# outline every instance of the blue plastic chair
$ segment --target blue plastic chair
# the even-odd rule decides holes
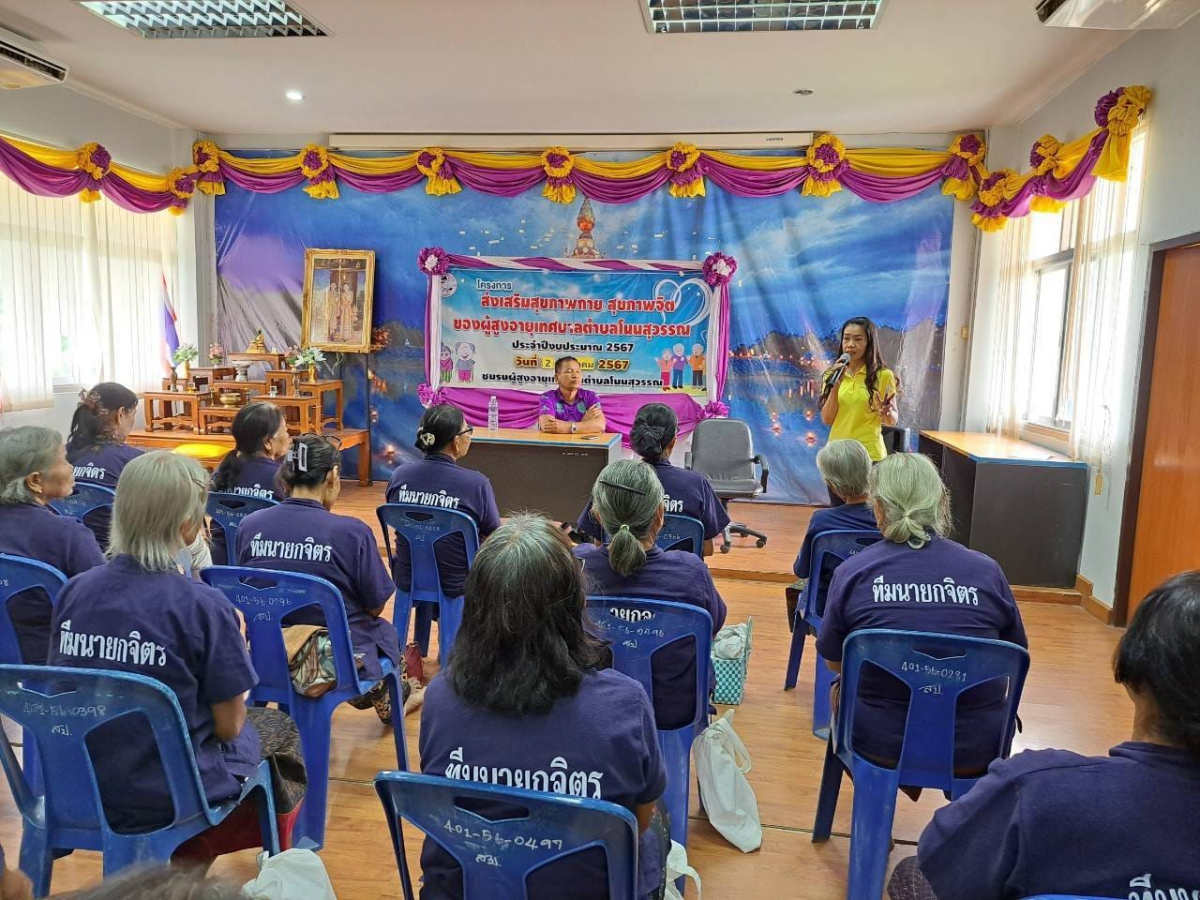
[[[660,531],[656,538],[655,545],[664,550],[676,549],[689,551],[702,558],[705,539],[704,526],[700,520],[689,516],[666,514]]]
[[[46,777],[43,792],[36,793],[23,775],[7,736],[0,731],[0,758],[24,823],[19,865],[33,883],[35,898],[49,895],[54,857],[66,849],[101,850],[105,877],[131,866],[168,862],[173,852],[187,840],[221,822],[242,800],[254,795],[265,848],[271,855],[279,852],[270,769],[264,760],[253,777],[244,784],[240,797],[214,807],[207,802],[186,723],[174,693],[159,681],[132,673],[86,669],[1,665],[0,670],[0,711],[35,736]],[[113,832],[108,825],[86,741],[89,732],[129,713],[142,713],[154,733],[175,812],[173,822],[151,831],[130,834]]]
[[[359,680],[343,601],[339,592],[329,581],[310,575],[252,568],[216,566],[201,571],[202,581],[220,590],[244,616],[251,657],[260,682],[250,693],[251,701],[260,705],[274,701],[293,718],[298,728],[308,775],[308,787],[296,826],[296,845],[312,849],[323,847],[327,801],[332,714],[340,704],[370,691],[374,682]],[[281,623],[288,614],[311,605],[321,607],[330,637],[337,680],[334,688],[313,699],[298,694],[293,688]],[[407,769],[402,695],[396,668],[388,660],[381,660],[384,678],[388,682],[394,714],[392,725],[398,767]]]
[[[209,492],[207,502],[206,514],[219,526],[224,537],[227,554],[235,547],[237,531],[243,519],[252,513],[278,505],[274,499],[219,492]]]
[[[83,522],[86,515],[97,509],[112,506],[115,499],[115,490],[99,485],[76,481],[72,495],[50,501],[50,506],[61,515],[71,517]]]
[[[918,632],[870,629],[852,632],[844,643],[840,708],[827,746],[812,842],[822,842],[830,836],[843,771],[850,773],[854,787],[847,900],[879,900],[883,891],[897,792],[901,785],[939,789],[958,799],[983,776],[957,777],[954,772],[956,703],[960,694],[973,687],[1003,678],[1008,684],[1002,732],[997,734],[995,758],[1007,758],[1015,731],[1015,719],[1029,662],[1029,652],[1015,644],[994,640]],[[862,664],[868,662],[903,682],[912,692],[899,762],[895,769],[883,768],[854,752],[853,729]]]
[[[8,611],[8,603],[11,598],[26,591],[40,588],[48,597],[52,607],[62,586],[66,583],[67,578],[61,571],[43,562],[23,557],[0,553],[0,664],[24,665],[16,632]]]
[[[793,625],[791,645],[783,689],[788,690],[795,687],[807,636],[818,632],[823,618],[826,597],[820,588],[821,576],[826,559],[833,558],[839,564],[869,546],[882,540],[882,535],[876,530],[838,530],[819,533],[813,541],[807,581],[803,593],[803,605],[798,605]],[[812,735],[822,739],[828,739],[830,716],[829,698],[833,675],[819,655],[814,655],[815,667]]]
[[[8,601],[16,595],[39,588],[44,592],[53,608],[60,590],[67,580],[65,575],[57,569],[37,560],[0,553],[0,665],[24,665],[17,633],[8,611]],[[22,741],[22,758],[26,777],[32,790],[36,792],[41,791],[41,771],[35,742],[29,732],[25,732]]]
[[[712,619],[706,610],[681,603],[615,597],[589,596],[587,600],[588,614],[598,636],[612,641],[613,668],[637,680],[654,702],[651,656],[662,647],[689,636],[694,637],[697,656],[694,717],[685,726],[671,730],[658,729],[658,737],[667,772],[667,785],[663,800],[670,816],[671,838],[687,847],[691,747],[695,736],[707,726],[711,659]]]
[[[423,657],[428,655],[433,605],[438,608],[439,652],[443,665],[447,663],[462,617],[463,597],[446,598],[442,591],[434,548],[437,542],[452,534],[460,534],[464,542],[468,570],[472,564],[480,542],[477,524],[468,514],[459,511],[411,504],[388,503],[378,507],[377,514],[382,528],[391,571],[395,574],[395,555],[392,543],[393,531],[397,541],[404,540],[409,548],[411,579],[410,590],[404,591],[398,583],[393,608],[393,621],[403,643],[407,642],[409,615],[416,608],[414,638],[420,646]]]
[[[597,846],[604,848],[608,871],[608,896],[613,900],[634,900],[637,896],[638,826],[634,816],[624,807],[608,802],[401,772],[380,772],[374,783],[388,820],[405,900],[415,900],[403,839],[402,820],[411,823],[455,859],[463,870],[463,900],[526,900],[526,879],[532,871],[566,855]],[[459,800],[497,802],[523,809],[512,818],[493,820],[457,806]],[[569,886],[563,887],[563,896],[570,894]]]

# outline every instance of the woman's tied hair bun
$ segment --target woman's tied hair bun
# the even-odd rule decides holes
[[[436,436],[430,432],[422,430],[418,436],[418,443],[424,448],[429,448],[436,442]]]
[[[678,430],[678,421],[676,413],[667,405],[660,403],[649,403],[640,408],[630,431],[630,443],[635,452],[644,459],[656,460],[664,456],[669,445],[675,440]]]
[[[99,416],[105,412],[100,394],[94,390],[81,390],[79,393],[79,403]]]

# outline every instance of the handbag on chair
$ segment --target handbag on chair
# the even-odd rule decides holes
[[[284,640],[293,687],[300,695],[311,698],[317,698],[331,690],[336,684],[337,678],[328,630],[322,626],[312,625],[296,625],[283,628]]]

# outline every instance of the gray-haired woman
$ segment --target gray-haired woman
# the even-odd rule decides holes
[[[653,468],[645,462],[625,460],[606,466],[592,489],[592,515],[610,537],[603,547],[584,544],[575,548],[575,555],[583,561],[589,593],[603,595],[684,603],[705,609],[713,619],[713,635],[724,625],[727,609],[703,560],[689,551],[664,551],[655,546],[655,539],[662,526],[664,511],[662,486]],[[659,728],[676,728],[691,720],[695,705],[695,651],[690,640],[667,646],[653,658],[654,706]],[[711,663],[704,661],[709,670],[712,688]]]
[[[895,454],[878,463],[870,473],[870,497],[883,540],[842,563],[834,572],[816,648],[834,671],[840,671],[844,640],[855,630],[873,628],[940,633],[1001,640],[1028,646],[1020,614],[1005,576],[995,561],[948,539],[949,511],[947,492],[933,463],[920,454]],[[854,721],[855,749],[867,757],[888,762],[898,760],[907,716],[908,690],[886,676],[865,672],[861,678],[858,709]],[[1005,692],[1002,683],[969,690],[960,697],[956,727],[956,767],[963,775],[984,770],[994,757]]]
[[[667,783],[648,697],[634,679],[602,666],[605,647],[585,628],[585,595],[581,573],[561,532],[545,518],[522,514],[500,527],[481,547],[467,580],[463,620],[449,664],[427,689],[420,729],[421,771],[434,775],[518,786],[615,802],[634,813],[640,824],[639,897],[661,897],[663,864],[669,845],[669,824],[659,802]],[[530,899],[570,896],[575,900],[608,898],[604,861],[588,852],[571,855],[531,873],[526,886]],[[423,900],[456,900],[464,895],[461,869],[433,838],[427,838],[422,852]]]
[[[872,463],[864,446],[857,440],[843,439],[830,442],[818,452],[816,459],[817,466],[831,493],[843,502],[839,505],[815,511],[811,518],[801,547],[793,566],[794,574],[801,580],[787,589],[787,611],[789,630],[793,624],[797,601],[810,573],[813,542],[823,532],[839,530],[874,530],[877,526],[873,510],[868,503],[869,481]],[[819,597],[826,597],[835,567],[828,558],[822,568],[818,585]]]
[[[71,494],[74,485],[73,470],[67,459],[62,435],[53,430],[33,425],[0,431],[0,553],[32,559],[52,566],[69,578],[104,563],[103,555],[91,530],[73,518],[59,517],[47,504]],[[13,596],[8,606],[8,613],[15,628],[23,663],[45,664],[49,644],[51,613],[49,601],[43,589],[35,588]]]
[[[295,725],[279,710],[247,709],[243,695],[257,683],[235,610],[220,592],[180,574],[175,557],[195,540],[204,523],[208,476],[195,460],[166,451],[155,451],[130,460],[120,475],[113,511],[108,563],[71,579],[59,595],[52,627],[50,665],[106,669],[139,674],[158,680],[174,692],[188,726],[203,787],[210,803],[233,799],[264,757],[272,761],[276,808],[282,819],[281,841],[303,796],[305,777]],[[139,723],[122,720],[99,726],[93,763],[108,822],[117,829],[146,829],[172,820],[173,807],[152,733]],[[180,851],[190,859],[243,848],[222,843],[223,832],[203,834]]]

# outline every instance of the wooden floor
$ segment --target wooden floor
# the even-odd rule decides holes
[[[765,835],[761,850],[745,855],[724,841],[702,818],[693,795],[689,856],[702,877],[705,896],[725,899],[802,897],[806,900],[840,900],[844,897],[852,787],[844,781],[832,840],[821,846],[810,842],[825,745],[810,735],[813,671],[809,652],[796,691],[783,692],[782,683],[790,637],[783,618],[783,586],[778,581],[752,580],[753,572],[789,581],[791,566],[810,509],[745,504],[735,508],[735,518],[761,524],[771,537],[765,549],[744,538],[730,554],[711,557],[710,566],[740,577],[718,576],[717,584],[728,605],[731,624],[755,617],[755,641],[744,702],[736,708],[734,724],[753,757],[753,767],[748,777],[757,795]],[[1033,660],[1020,713],[1025,727],[1013,750],[1061,747],[1098,755],[1129,736],[1133,713],[1122,688],[1113,683],[1110,662],[1119,632],[1101,624],[1077,606],[1021,603]],[[390,735],[371,712],[343,707],[335,714],[327,840],[322,856],[341,900],[379,900],[401,896],[387,829],[370,781],[377,771],[395,767]],[[914,842],[942,800],[927,793],[918,804],[900,798],[895,821],[893,863],[915,852]],[[80,851],[56,863],[54,886],[58,892],[76,888],[99,877],[99,856]],[[375,527],[374,508],[381,501],[382,485],[367,490],[346,483],[339,511],[359,515]],[[0,841],[15,860],[21,824],[7,791],[0,791]],[[255,875],[254,853],[248,851],[220,859],[213,870],[243,882]],[[415,713],[406,723],[410,760],[417,766],[418,717]],[[413,860],[420,842],[410,835]]]

